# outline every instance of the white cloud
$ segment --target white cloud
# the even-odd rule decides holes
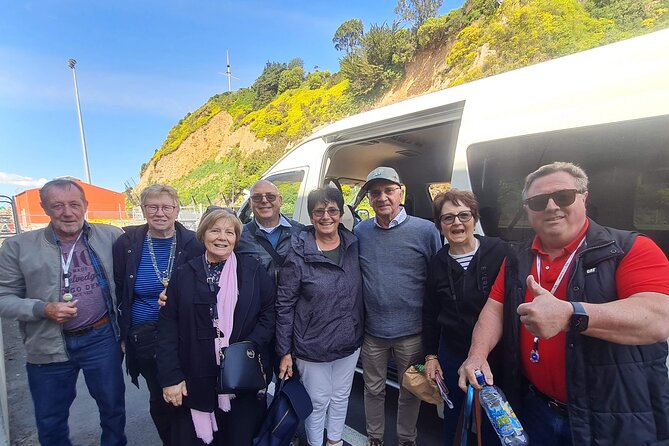
[[[4,184],[29,188],[34,187],[40,187],[45,184],[48,180],[44,178],[36,179],[29,177],[4,172],[0,172],[0,184]]]

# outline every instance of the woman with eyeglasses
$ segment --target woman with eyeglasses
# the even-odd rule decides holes
[[[293,236],[291,249],[280,272],[277,300],[276,350],[280,358],[279,379],[287,379],[293,376],[293,364],[297,367],[302,382],[312,400],[313,412],[305,421],[307,439],[310,446],[322,446],[325,429],[327,431],[327,445],[343,445],[342,437],[355,368],[362,343],[364,322],[363,317],[362,281],[358,257],[358,239],[340,223],[344,201],[339,189],[326,187],[312,191],[308,196],[307,205],[313,225]]]
[[[448,242],[431,260],[428,276],[427,291],[423,307],[423,341],[426,354],[425,361],[426,375],[433,380],[439,374],[449,390],[454,409],[444,411],[444,445],[453,445],[465,395],[458,387],[458,370],[467,356],[474,326],[484,305],[507,250],[506,244],[500,239],[475,235],[474,230],[479,217],[479,204],[473,192],[453,189],[445,193],[438,194],[433,201],[434,223]],[[483,444],[500,445],[497,437],[487,420],[483,420]]]
[[[195,234],[176,221],[179,211],[179,201],[177,192],[174,188],[164,185],[152,185],[142,190],[140,197],[142,211],[147,223],[142,225],[123,227],[125,233],[120,236],[113,246],[114,274],[121,318],[119,318],[122,346],[126,354],[126,367],[134,384],[139,387],[138,375],[144,376],[149,392],[149,406],[152,419],[164,445],[175,444],[170,441],[170,430],[174,409],[163,400],[161,387],[158,382],[155,355],[159,309],[158,299],[169,283],[173,271],[189,259],[203,254],[203,245],[195,238]]]
[[[246,354],[253,356],[256,352],[260,357],[267,384],[271,381],[272,369],[270,350],[275,328],[275,286],[261,262],[252,256],[239,255],[234,252],[242,231],[242,225],[235,214],[225,209],[210,207],[204,214],[197,229],[196,236],[204,245],[205,253],[188,261],[177,269],[168,288],[166,304],[161,311],[158,325],[159,339],[157,358],[163,398],[178,409],[172,430],[176,446],[201,446],[207,444],[222,446],[252,446],[254,434],[259,430],[266,407],[266,391],[239,391],[232,394],[217,394],[217,385],[221,356],[229,345],[242,341],[250,341],[256,349]]]

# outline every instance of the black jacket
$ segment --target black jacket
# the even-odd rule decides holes
[[[143,246],[148,229],[148,224],[134,226],[128,226],[124,228],[125,233],[120,236],[113,246],[114,278],[116,286],[116,294],[120,314],[119,321],[121,340],[126,341],[131,325],[131,312],[134,295],[134,289],[137,272],[141,258]],[[197,240],[193,231],[187,229],[180,222],[175,222],[176,232],[176,251],[173,271],[191,258],[201,255],[204,251],[203,245]],[[133,358],[127,355],[126,366],[133,382],[136,386],[139,372]]]
[[[316,244],[313,226],[293,237],[291,249],[281,270],[277,295],[277,306],[276,351],[279,357],[291,353],[298,358],[314,362],[329,362],[349,356],[362,345],[364,326],[364,307],[362,293],[362,279],[359,262],[358,240],[352,233],[340,225],[341,255],[340,264],[336,264],[320,252]]]
[[[471,343],[472,331],[481,310],[485,304],[502,262],[508,252],[506,243],[497,238],[476,236],[480,245],[466,272],[460,264],[449,255],[450,246],[446,245],[431,259],[428,274],[426,295],[423,306],[423,341],[426,354],[437,354],[441,337],[448,349],[455,354],[464,359],[467,355]]]
[[[667,342],[639,346],[617,344],[569,331],[566,338],[566,369],[568,408],[573,445],[669,445],[669,380],[666,366]],[[616,299],[615,273],[620,262],[632,246],[637,234],[604,227],[590,221],[585,247],[576,256],[568,278],[568,300],[595,303],[605,303]],[[524,301],[526,281],[534,259],[528,243],[513,247],[514,254],[508,257],[505,268],[505,289],[503,343],[505,355],[505,372],[503,387],[513,407],[521,409],[524,378],[521,373],[519,345],[520,341],[520,321],[515,309]]]
[[[279,271],[291,246],[291,239],[292,235],[297,234],[304,229],[304,225],[291,219],[286,218],[291,226],[290,228],[281,226],[281,233],[276,248],[273,248],[265,232],[259,229],[254,219],[244,225],[239,242],[235,249],[236,253],[253,256],[257,258],[265,267],[270,275],[274,280],[275,286],[278,282],[278,277]]]
[[[216,379],[218,371],[214,349],[214,340],[217,335],[212,319],[212,309],[216,304],[217,289],[212,292],[207,284],[204,258],[200,256],[190,260],[176,270],[169,285],[167,303],[160,313],[158,328],[157,364],[159,381],[162,387],[172,386],[186,380],[188,396],[184,398],[184,405],[189,408],[212,413],[217,406]],[[234,314],[233,329],[229,343],[245,340],[253,341],[259,349],[268,381],[272,378],[269,351],[275,328],[275,286],[260,261],[251,257],[238,255],[237,273],[239,294]]]

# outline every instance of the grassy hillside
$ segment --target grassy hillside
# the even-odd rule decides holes
[[[362,21],[355,19],[345,22],[337,31],[333,40],[335,47],[343,51],[339,72],[333,75],[326,71],[305,72],[300,58],[286,63],[269,62],[252,87],[214,96],[196,111],[187,115],[171,129],[165,141],[141,171],[145,183],[151,182],[152,167],[167,161],[165,157],[179,149],[186,139],[208,125],[217,113],[226,112],[233,118],[231,128],[219,130],[230,132],[245,126],[259,139],[267,143],[261,151],[241,145],[221,148],[201,165],[179,168],[180,177],[159,179],[175,186],[181,192],[183,201],[218,202],[252,183],[287,149],[318,127],[373,106],[383,93],[403,82],[411,82],[403,77],[407,65],[418,62],[414,57],[429,58],[434,49],[447,48],[445,69],[439,73],[439,81],[451,86],[551,59],[669,26],[669,0],[505,0],[499,5],[496,0],[467,0],[462,7],[442,16],[430,18],[419,26],[408,29],[395,24],[372,24],[365,33]],[[443,64],[443,59],[431,61],[435,66]]]

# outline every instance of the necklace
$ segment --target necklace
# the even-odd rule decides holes
[[[171,243],[170,254],[166,270],[163,272],[160,271],[155,254],[153,246],[152,239],[147,231],[146,237],[146,241],[148,246],[150,256],[154,270],[159,280],[165,288],[168,286],[172,271],[174,263],[176,248],[176,232],[173,234]]]

